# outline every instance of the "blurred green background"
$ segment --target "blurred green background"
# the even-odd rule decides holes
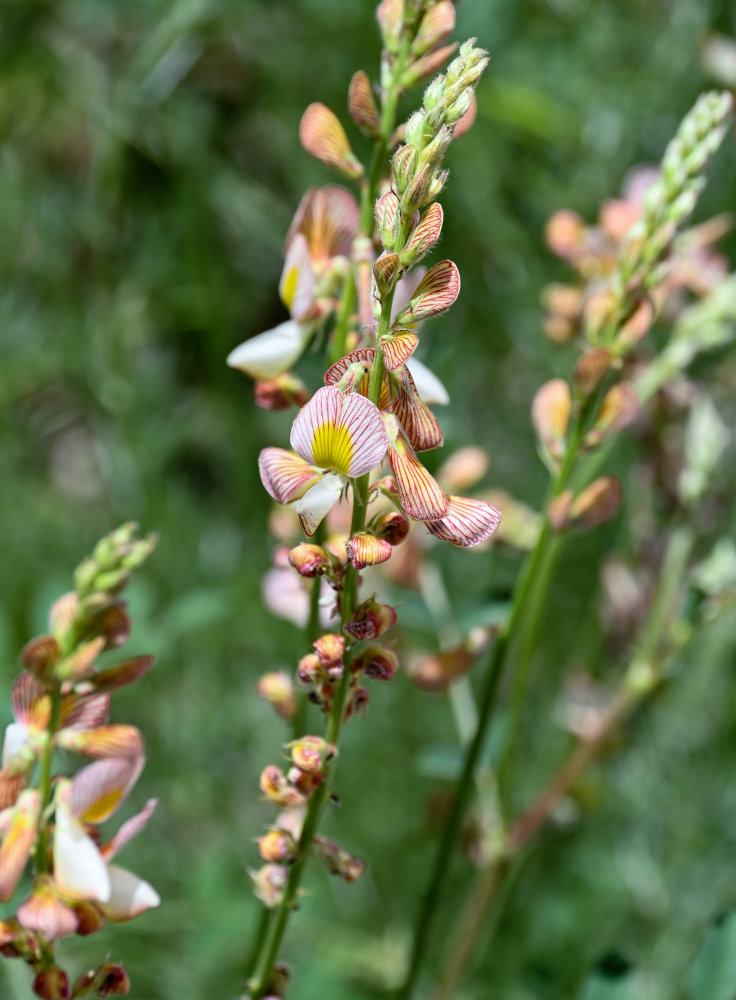
[[[270,503],[255,470],[260,447],[286,443],[290,416],[256,410],[249,381],[223,364],[232,346],[286,318],[276,294],[284,233],[305,187],[335,180],[299,147],[296,128],[306,103],[322,100],[345,117],[347,82],[358,67],[377,77],[378,45],[373,2],[214,0],[8,0],[0,15],[0,240],[1,465],[0,659],[6,691],[18,669],[17,650],[43,628],[49,601],[68,588],[72,569],[99,536],[128,519],[160,534],[158,551],[130,589],[135,624],[130,651],[156,653],[155,672],[113,700],[113,719],[140,725],[150,760],[129,807],[155,794],[161,802],[149,829],[124,853],[123,864],[150,879],[163,895],[162,909],[87,940],[65,941],[61,953],[74,972],[108,954],[128,967],[138,1000],[229,998],[242,990],[243,958],[257,913],[246,870],[258,862],[254,840],[272,814],[257,794],[258,772],[279,755],[286,728],[253,693],[259,672],[292,666],[303,651],[298,630],[262,611],[259,590],[273,547],[264,529]],[[440,414],[449,448],[479,444],[493,457],[489,481],[536,505],[546,485],[528,422],[529,401],[543,379],[569,370],[571,354],[543,340],[540,291],[568,275],[544,247],[543,225],[553,210],[568,206],[592,221],[602,198],[616,194],[630,165],[657,161],[680,119],[709,81],[700,66],[700,45],[711,30],[734,34],[731,0],[462,0],[456,37],[476,36],[492,54],[473,130],[450,151],[442,254],[458,262],[464,291],[450,314],[425,328],[423,357],[449,386],[453,405]],[[631,744],[589,781],[589,821],[543,837],[524,869],[493,948],[482,945],[462,997],[558,1000],[622,986],[588,978],[598,962],[619,971],[631,963],[647,1000],[692,996],[685,971],[714,918],[736,903],[733,619],[692,651],[682,677],[633,728]],[[296,967],[295,1000],[380,997],[382,981],[395,976],[435,845],[426,803],[457,765],[456,736],[446,700],[419,693],[403,675],[375,689],[367,720],[349,726],[338,779],[342,806],[328,822],[334,837],[369,859],[365,878],[349,887],[310,870],[302,912],[289,931],[285,955]],[[571,547],[560,569],[539,669],[539,701],[548,705],[558,677],[592,642],[598,560],[624,530],[617,524]],[[459,623],[501,613],[518,565],[512,556],[442,551],[442,563]],[[529,738],[525,782],[537,789],[565,743],[544,711]],[[727,139],[697,213],[701,219],[734,204],[734,144]],[[417,598],[401,609],[410,639],[432,644],[429,616]],[[460,866],[452,877],[440,926],[450,928],[470,873]],[[30,996],[26,968],[5,961],[3,997]]]

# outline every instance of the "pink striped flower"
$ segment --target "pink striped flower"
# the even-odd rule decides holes
[[[312,535],[319,524],[339,498],[346,483],[368,472],[380,463],[385,455],[388,443],[380,412],[370,400],[356,393],[343,394],[334,386],[326,386],[319,390],[297,415],[292,427],[290,442],[295,451],[289,452],[279,448],[265,448],[259,456],[259,470],[264,487],[274,499],[283,504],[298,500],[297,512],[305,534]]]

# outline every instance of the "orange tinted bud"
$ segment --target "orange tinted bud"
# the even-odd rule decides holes
[[[556,314],[545,316],[543,323],[544,334],[555,343],[561,344],[570,341],[574,336],[576,328],[570,321]]]
[[[294,806],[301,805],[304,801],[303,795],[291,785],[281,769],[275,765],[268,765],[262,772],[260,778],[260,789],[268,800],[279,806],[288,808]]]
[[[389,542],[367,533],[363,532],[353,535],[346,545],[346,551],[349,559],[355,569],[361,569],[367,566],[376,565],[384,562],[390,558],[392,549]]]
[[[412,55],[422,55],[439,45],[453,30],[455,26],[455,12],[453,3],[449,0],[440,0],[436,4],[426,9],[420,23],[418,31],[412,44]]]
[[[308,543],[303,543],[290,550],[288,558],[289,562],[301,576],[311,578],[322,574],[330,564],[330,558],[327,552],[320,546]]]
[[[365,676],[375,680],[391,680],[399,665],[398,658],[393,651],[384,647],[371,645],[367,647],[353,660],[353,669],[356,673],[363,672]]]
[[[292,861],[295,855],[296,845],[293,838],[286,832],[275,828],[270,830],[259,839],[259,852],[262,859],[267,862],[282,863]]]
[[[561,531],[566,527],[568,514],[573,498],[573,494],[571,490],[566,490],[550,500],[547,506],[547,516],[550,524],[555,531]]]
[[[339,678],[343,672],[343,658],[345,647],[345,640],[343,636],[333,633],[329,633],[322,636],[313,643],[320,665],[333,679]]]
[[[579,318],[582,307],[582,294],[581,290],[573,286],[557,283],[553,283],[545,288],[543,294],[543,304],[547,310],[571,321],[575,321]]]
[[[642,339],[650,329],[654,318],[654,310],[651,302],[643,302],[637,308],[629,319],[622,326],[617,335],[615,345],[617,350],[622,353],[628,350]]]
[[[352,179],[359,179],[363,173],[363,167],[353,154],[341,123],[333,112],[322,103],[317,102],[309,105],[301,119],[299,131],[301,143],[306,150],[326,165],[334,167]]]
[[[360,70],[355,73],[350,82],[348,94],[348,110],[353,120],[364,132],[373,137],[379,134],[380,128],[380,119],[376,105],[370,80],[368,76],[364,71]]]
[[[378,258],[373,265],[373,272],[379,296],[382,298],[394,288],[397,280],[401,273],[400,258],[397,253],[387,253]]]
[[[401,78],[403,87],[408,88],[437,71],[453,53],[458,47],[457,42],[436,49],[412,63]],[[456,129],[461,120],[456,123]]]
[[[568,526],[572,528],[584,528],[597,526],[609,520],[617,513],[623,498],[623,489],[619,479],[609,476],[604,476],[596,480],[578,495],[572,503],[568,517]]]
[[[564,450],[564,440],[568,425],[571,411],[571,395],[567,383],[561,379],[553,379],[543,385],[535,395],[532,406],[532,420],[542,445],[550,456],[555,460],[560,458]]]
[[[325,765],[336,753],[336,748],[325,741],[322,737],[312,736],[305,736],[286,745],[295,766],[301,770],[310,773],[322,773]]]
[[[395,609],[389,605],[381,604],[371,598],[358,606],[351,619],[344,627],[345,632],[357,640],[378,638],[395,624],[397,617]]]
[[[297,708],[293,683],[290,676],[284,671],[274,671],[261,676],[257,685],[258,694],[272,705],[279,715],[288,721],[292,719]]]
[[[614,359],[610,350],[606,347],[592,348],[581,356],[574,367],[573,380],[576,387],[582,395],[586,397],[591,394],[603,378],[612,368]]]
[[[458,450],[444,462],[437,474],[437,479],[448,493],[457,493],[468,489],[480,481],[487,471],[489,464],[489,455],[483,448],[468,446]]]
[[[577,213],[567,210],[562,210],[553,214],[548,221],[545,233],[547,244],[554,253],[565,259],[573,258],[582,245],[584,236],[584,223]]]
[[[396,318],[396,323],[412,324],[433,317],[441,315],[449,309],[458,297],[460,290],[460,276],[456,265],[451,260],[444,260],[433,266],[421,280],[412,297],[409,304]]]
[[[593,427],[584,440],[587,446],[597,445],[601,440],[618,432],[636,419],[640,408],[638,397],[634,387],[631,382],[623,381],[612,387],[603,399],[598,416]]]
[[[68,976],[60,967],[52,966],[43,970],[36,975],[33,981],[33,992],[44,1000],[68,1000],[72,995]]]
[[[477,634],[473,634],[460,646],[422,659],[410,667],[411,678],[422,691],[445,691],[451,683],[464,675],[476,661],[488,644],[488,632],[480,629]]]
[[[21,661],[26,669],[40,679],[49,675],[61,654],[59,646],[55,638],[49,635],[43,635],[29,641],[24,647],[20,655]]]

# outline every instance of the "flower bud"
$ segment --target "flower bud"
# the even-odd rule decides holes
[[[290,550],[288,558],[289,562],[301,576],[311,578],[322,575],[331,564],[331,560],[326,550],[316,544],[302,543]]]
[[[86,993],[93,993],[99,997],[108,997],[116,995],[127,995],[130,990],[130,981],[126,971],[121,965],[104,963],[95,970],[91,970],[85,973],[77,979],[74,985],[74,996],[81,996]]]
[[[348,94],[348,110],[353,120],[363,132],[372,137],[378,136],[380,132],[380,118],[376,106],[372,87],[368,76],[364,71],[360,70],[355,73],[350,82]]]
[[[612,352],[607,347],[598,347],[586,351],[578,360],[573,371],[573,380],[575,387],[584,398],[588,397],[613,367],[614,359]]]
[[[373,273],[379,295],[382,299],[395,288],[396,283],[402,272],[401,269],[399,253],[389,253],[383,255],[376,260],[373,267]]]
[[[293,683],[290,676],[284,671],[274,671],[262,675],[257,684],[258,695],[271,704],[279,715],[287,721],[293,719],[297,706]]]
[[[296,843],[291,835],[279,829],[272,828],[258,840],[260,857],[266,862],[277,863],[288,863],[294,859],[296,852]]]
[[[355,715],[360,717],[364,717],[367,711],[370,695],[366,688],[362,687],[356,687],[351,692],[345,710],[345,718],[346,720]]]
[[[377,200],[374,211],[378,233],[385,248],[390,249],[394,247],[400,224],[400,205],[398,197],[394,191],[388,191]]]
[[[454,4],[449,0],[441,0],[426,9],[411,47],[412,55],[420,56],[428,52],[443,41],[453,30],[455,26],[455,13]]]
[[[611,519],[617,512],[622,502],[623,492],[620,480],[610,475],[598,478],[573,499],[570,491],[566,491],[552,501],[548,507],[548,517],[554,529],[559,531],[595,527]]]
[[[365,865],[362,859],[350,854],[341,848],[335,843],[317,835],[314,839],[314,850],[323,861],[330,872],[341,877],[348,882],[354,882],[362,875]]]
[[[585,438],[585,444],[590,447],[596,445],[605,438],[617,433],[636,419],[641,409],[635,387],[629,381],[622,381],[612,387],[604,397],[595,423]]]
[[[279,1000],[285,995],[291,980],[291,972],[289,966],[285,963],[279,961],[274,967],[268,982],[267,988],[270,995],[263,1000]]]
[[[343,636],[333,633],[328,633],[317,639],[313,644],[321,668],[326,671],[330,679],[339,679],[343,673],[343,659],[345,647],[345,640]]]
[[[429,111],[441,104],[444,98],[445,86],[445,76],[439,75],[431,82],[424,92],[423,101],[424,108]]]
[[[550,249],[558,256],[567,260],[573,259],[583,246],[585,235],[585,229],[584,222],[578,214],[570,210],[562,210],[554,213],[547,222],[545,233],[546,242]]]
[[[288,878],[288,868],[282,865],[270,863],[265,865],[256,872],[250,872],[255,895],[266,907],[272,908],[280,904]]]
[[[426,114],[422,111],[416,111],[410,116],[405,125],[405,136],[407,144],[420,148],[424,144],[425,138]]]
[[[451,127],[447,125],[442,125],[433,139],[424,148],[421,152],[419,160],[420,164],[428,164],[432,167],[436,168],[440,166],[443,158],[453,138],[453,131]]]
[[[406,537],[410,529],[410,521],[404,515],[397,511],[390,511],[378,517],[373,525],[373,531],[377,537],[386,541],[392,546],[400,544]]]
[[[433,266],[422,279],[416,289],[408,305],[396,318],[396,324],[412,324],[441,314],[447,311],[458,297],[460,289],[460,276],[456,265],[451,260],[444,260]]]
[[[30,640],[23,648],[20,655],[21,662],[27,670],[40,680],[50,675],[61,655],[61,651],[57,640],[49,635],[43,635]]]
[[[324,777],[321,772],[311,772],[303,770],[295,766],[290,768],[287,776],[289,781],[297,792],[301,794],[303,800],[310,797],[317,788],[323,783]]]
[[[43,1000],[67,1000],[72,996],[68,977],[64,970],[56,966],[51,966],[37,973],[33,981],[32,989],[35,994]]]
[[[458,96],[445,110],[445,121],[450,124],[456,122],[469,112],[473,104],[474,94],[472,87],[466,87]]]
[[[290,752],[291,759],[296,767],[305,772],[322,774],[325,765],[336,753],[336,748],[325,741],[322,737],[312,736],[306,736],[291,742],[286,745]]]
[[[380,564],[388,560],[391,555],[391,543],[365,532],[354,534],[347,544],[346,549],[348,557],[354,568],[359,570],[368,566]]]
[[[376,12],[378,23],[385,48],[390,52],[394,53],[398,51],[403,24],[404,5],[402,0],[381,0]]]
[[[310,392],[302,380],[290,373],[285,372],[270,380],[257,380],[254,387],[254,394],[256,405],[263,409],[274,411],[279,411],[295,406],[303,406],[310,398]]]
[[[553,379],[543,385],[536,393],[532,405],[532,421],[543,448],[553,461],[558,461],[564,452],[564,444],[572,406],[570,390],[566,382],[561,379]]]
[[[449,57],[458,47],[457,43],[453,43],[446,46],[440,47],[411,63],[400,79],[402,88],[407,89],[439,70]],[[426,107],[427,96],[425,92],[424,102]],[[435,96],[433,95],[428,99],[435,100]],[[444,78],[441,78],[444,91]]]
[[[412,181],[415,175],[418,157],[417,149],[414,144],[407,143],[396,150],[392,159],[392,167],[396,190],[399,195],[403,195]]]
[[[301,658],[298,664],[297,673],[300,680],[305,683],[319,683],[323,678],[323,670],[319,658],[316,653],[310,653]]]
[[[260,782],[260,788],[266,798],[276,805],[286,808],[298,806],[304,803],[304,795],[291,785],[281,769],[275,765],[269,765],[261,771]]]
[[[397,617],[395,609],[388,605],[377,603],[373,597],[357,607],[351,619],[344,627],[344,631],[357,640],[372,639],[378,638],[395,624]]]
[[[353,670],[356,674],[363,673],[370,679],[387,681],[392,678],[399,666],[398,658],[392,650],[380,646],[370,645],[358,654],[353,661]]]
[[[351,179],[356,180],[363,176],[363,167],[353,154],[341,123],[333,112],[322,103],[316,102],[308,106],[301,120],[299,131],[301,143],[306,150],[326,165],[334,167]]]
[[[404,267],[408,267],[418,262],[432,249],[440,237],[443,221],[443,211],[439,201],[428,206],[422,215],[419,223],[413,230],[401,254],[401,262]]]

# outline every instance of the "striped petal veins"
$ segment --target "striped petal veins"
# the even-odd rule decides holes
[[[448,505],[445,517],[425,523],[429,531],[439,539],[458,546],[471,547],[480,543],[492,535],[500,523],[501,513],[495,506],[481,500],[448,495]]]
[[[381,462],[386,452],[388,442],[379,410],[370,400],[354,392],[344,396],[335,386],[325,386],[319,390],[297,415],[292,427],[291,444],[298,454],[309,464],[353,478],[368,472]]]
[[[320,473],[296,454],[279,448],[271,447],[262,450],[259,456],[259,471],[263,485],[269,494],[280,503],[287,503],[300,498],[320,479]]]

